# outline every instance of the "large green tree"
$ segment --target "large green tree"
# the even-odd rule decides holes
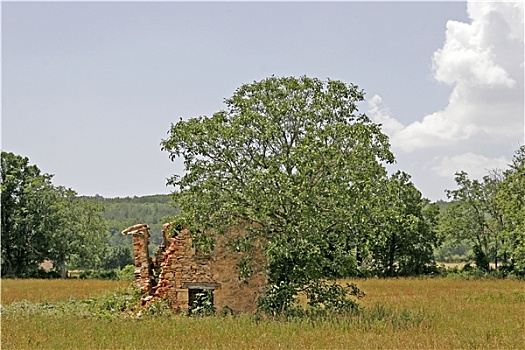
[[[520,274],[525,275],[525,146],[521,146],[516,152],[511,165],[507,170],[503,172],[503,179],[499,184],[498,192],[495,197],[495,201],[502,218],[500,227],[502,227],[499,237],[501,241],[499,248],[499,253],[503,260],[504,264],[508,263],[511,269]]]
[[[323,81],[306,77],[271,77],[261,81],[243,85],[225,102],[227,108],[211,116],[181,120],[171,127],[168,138],[162,141],[162,147],[169,152],[171,158],[184,157],[185,175],[172,177],[170,182],[177,187],[176,200],[194,235],[210,235],[240,221],[248,224],[252,235],[264,240],[267,260],[268,290],[260,305],[273,312],[281,312],[293,307],[298,293],[305,292],[313,307],[323,303],[324,307],[345,305],[345,292],[332,282],[356,267],[355,250],[363,236],[373,231],[365,219],[374,213],[373,205],[366,205],[382,192],[378,185],[387,174],[383,164],[393,162],[394,158],[389,149],[388,137],[366,115],[358,113],[357,104],[364,100],[364,93],[357,86],[333,80]]]
[[[57,271],[66,277],[66,263],[84,267],[100,267],[105,249],[104,237],[107,233],[106,222],[102,219],[103,205],[96,200],[78,197],[75,191],[61,187],[54,187],[51,181],[52,175],[42,174],[36,165],[29,165],[29,159],[12,153],[2,152],[1,157],[2,162],[1,207],[2,216],[1,227],[1,250],[2,276],[31,276],[38,269],[38,265],[46,259],[52,260]]]
[[[48,247],[47,234],[53,228],[48,219],[52,213],[51,207],[54,195],[54,188],[51,183],[51,175],[41,173],[37,166],[28,164],[30,159],[6,152],[1,152],[1,161],[1,268],[2,276],[22,276],[38,269],[38,264],[45,259]]]

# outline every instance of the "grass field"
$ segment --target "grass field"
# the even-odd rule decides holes
[[[79,299],[83,299],[111,292],[120,287],[130,285],[130,281],[111,281],[78,279],[58,280],[48,279],[5,279],[1,281],[1,305],[5,306],[17,301],[25,300],[31,302],[53,302],[65,300],[70,298]]]
[[[2,349],[165,349],[169,348],[182,349],[363,349],[525,349],[525,282],[514,280],[471,280],[434,278],[436,279],[373,279],[353,281],[367,294],[359,303],[364,309],[360,315],[323,323],[314,323],[298,320],[286,322],[270,320],[256,320],[253,316],[190,318],[182,316],[144,317],[140,319],[117,317],[95,317],[72,313],[31,312],[11,310],[14,304],[2,310]],[[57,290],[67,291],[66,285],[71,283],[70,295],[62,294],[63,300],[72,297],[82,298],[85,292],[76,289],[92,289],[93,295],[103,293],[104,288],[114,288],[118,285],[94,286],[103,281],[84,281],[94,285],[81,285],[75,280],[56,281],[32,289],[41,297],[35,297],[34,301],[51,300],[47,293],[55,295]],[[26,288],[41,281],[2,281],[2,300],[19,300],[16,284],[26,284]]]

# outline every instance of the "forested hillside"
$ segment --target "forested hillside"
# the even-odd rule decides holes
[[[179,212],[171,202],[171,195],[149,195],[151,196],[118,198],[104,198],[100,196],[95,197],[104,204],[105,208],[103,216],[107,221],[109,230],[108,242],[110,246],[131,245],[131,238],[121,235],[121,231],[130,226],[140,223],[144,223],[149,225],[151,234],[151,245],[156,246],[160,244],[162,239],[162,226],[165,222],[164,217],[176,215]]]

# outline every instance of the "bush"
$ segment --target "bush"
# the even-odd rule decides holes
[[[117,280],[118,276],[116,270],[84,270],[79,276],[80,279],[90,279],[109,280]]]
[[[135,277],[134,275],[135,267],[136,266],[131,265],[127,265],[120,270],[116,270],[117,275],[119,280],[129,281],[133,281]]]

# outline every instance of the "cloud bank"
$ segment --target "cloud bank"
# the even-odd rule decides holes
[[[446,38],[443,46],[434,53],[432,59],[432,71],[435,82],[450,85],[453,89],[446,107],[408,125],[404,125],[391,115],[379,95],[370,98],[368,113],[374,121],[383,125],[384,132],[389,135],[394,152],[406,158],[411,154],[423,157],[420,166],[434,172],[434,176],[453,177],[455,171],[470,168],[472,175],[484,174],[486,169],[506,167],[514,151],[523,143],[524,128],[524,2],[469,2],[466,9],[471,23],[465,23],[449,20],[446,26]]]

